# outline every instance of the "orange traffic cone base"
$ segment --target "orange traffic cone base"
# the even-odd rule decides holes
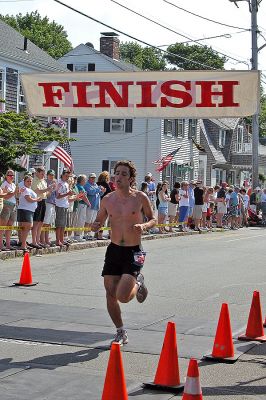
[[[244,334],[243,334],[238,337],[238,340],[243,341],[251,341],[266,342],[266,335],[261,336],[259,337],[255,337],[255,338],[247,336]]]
[[[174,386],[167,386],[156,384],[152,382],[148,382],[150,383],[143,383],[143,387],[146,388],[154,390],[162,391],[166,392],[175,393],[179,393],[183,391],[184,389],[184,384],[182,384]]]
[[[215,362],[225,363],[232,364],[236,362],[240,356],[242,354],[238,353],[240,354],[236,355],[233,357],[222,358],[218,357],[213,357],[212,354],[208,354],[203,356],[203,359]]]
[[[14,282],[14,284],[12,285],[17,286],[34,286],[38,284],[38,282],[34,282],[27,284],[22,284],[19,282]]]

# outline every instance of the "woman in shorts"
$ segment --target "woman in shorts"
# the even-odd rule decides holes
[[[165,224],[168,214],[168,202],[170,201],[170,197],[168,196],[168,192],[167,190],[168,186],[167,182],[163,182],[161,189],[158,194],[158,198],[160,202],[158,208],[158,224]],[[166,230],[162,227],[159,227],[159,233],[162,233]]]
[[[4,181],[1,186],[2,192],[4,196],[3,207],[0,216],[0,226],[10,226],[10,227],[14,224],[15,218],[16,199],[15,196],[16,190],[16,186],[14,183],[14,177],[15,175],[13,170],[9,169],[6,174]],[[5,250],[14,250],[16,249],[10,246],[11,230],[5,230],[6,248],[3,247],[3,230],[0,230],[0,250],[4,251]]]
[[[26,251],[28,250],[27,245],[27,238],[30,231],[33,225],[33,216],[35,211],[37,207],[37,202],[41,200],[37,195],[31,188],[32,182],[32,176],[26,175],[24,178],[24,187],[20,188],[19,199],[19,203],[17,213],[17,217],[18,225],[22,228],[20,237],[21,239],[21,245],[20,250]]]

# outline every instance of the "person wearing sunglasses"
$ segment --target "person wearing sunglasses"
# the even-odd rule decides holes
[[[1,186],[2,195],[4,199],[3,204],[3,208],[0,215],[0,226],[11,226],[14,224],[15,218],[16,199],[15,196],[16,190],[16,186],[14,183],[14,177],[15,175],[13,170],[9,169],[6,173],[4,180]],[[10,250],[14,250],[16,249],[10,246],[11,230],[0,230],[0,251]],[[3,246],[3,235],[5,231],[6,247]]]

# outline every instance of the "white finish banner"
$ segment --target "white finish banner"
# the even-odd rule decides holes
[[[22,74],[22,82],[29,114],[37,116],[85,117],[114,118],[180,118],[242,117],[255,114],[259,107],[259,71],[172,71],[170,72],[112,72],[102,73],[98,72],[80,73],[71,72],[59,73]]]

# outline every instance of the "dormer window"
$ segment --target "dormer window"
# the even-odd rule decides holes
[[[226,139],[226,130],[222,129],[220,129],[219,132],[219,146],[220,148],[224,148],[225,147]]]

